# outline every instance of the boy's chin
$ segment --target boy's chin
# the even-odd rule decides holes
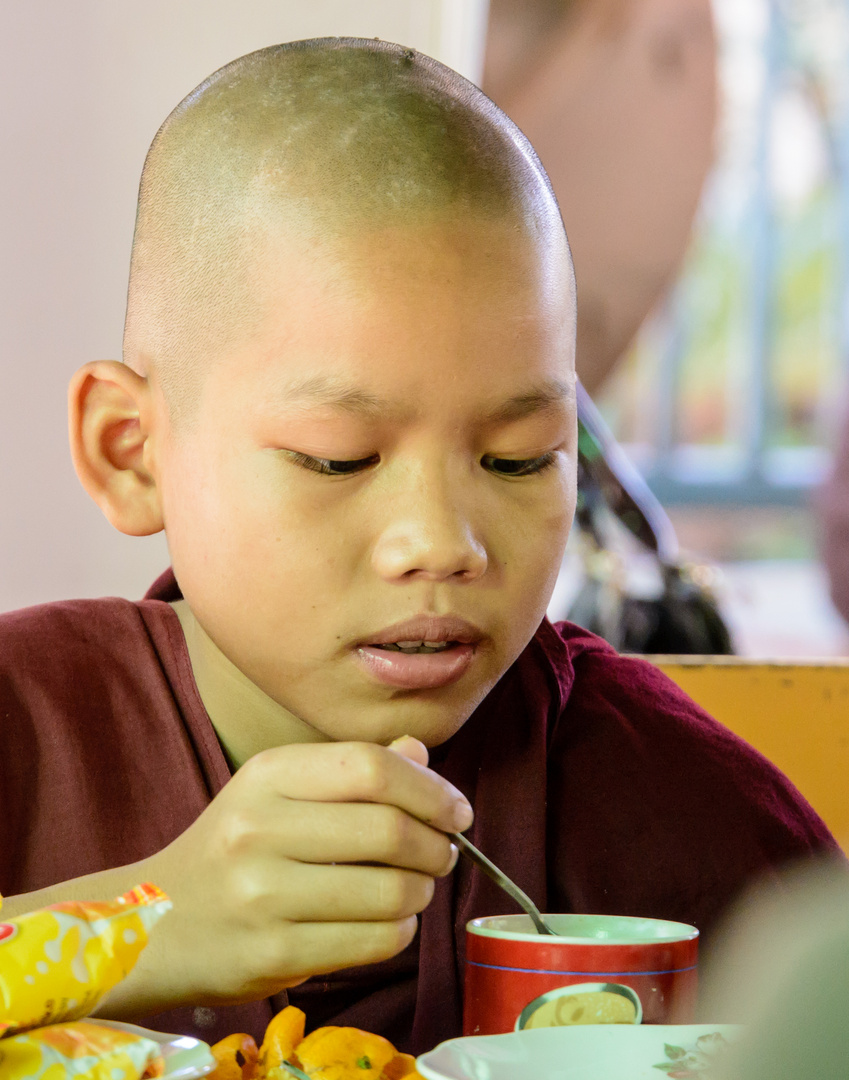
[[[411,735],[423,742],[428,748],[436,747],[446,742],[462,728],[488,693],[492,686],[479,687],[475,696],[463,695],[462,699],[438,709],[416,708],[414,704],[398,724],[393,724],[393,731],[387,742],[402,735]]]
[[[450,739],[466,722],[486,693],[484,689],[472,702],[464,695],[463,700],[451,703],[415,700],[384,702],[364,714],[343,716],[329,731],[329,725],[324,727],[324,732],[335,741],[371,742],[386,746],[402,736],[412,736],[429,748],[438,746]]]

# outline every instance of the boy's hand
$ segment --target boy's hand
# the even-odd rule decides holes
[[[444,832],[467,829],[473,815],[461,793],[426,767],[427,753],[423,745],[405,737],[388,749],[370,744],[340,743],[291,745],[262,752],[247,762],[191,827],[164,850],[135,866],[170,895],[175,908],[158,926],[133,973],[110,994],[105,1015],[138,1015],[184,1003],[230,1003],[270,995],[315,974],[388,958],[406,947],[416,932],[416,916],[431,900],[435,878],[451,872],[458,854]]]

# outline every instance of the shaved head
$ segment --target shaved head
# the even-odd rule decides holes
[[[153,140],[142,175],[132,258],[124,348],[124,361],[142,374],[155,374],[164,390],[172,416],[188,411],[210,363],[249,336],[262,317],[269,298],[256,288],[256,271],[274,248],[290,239],[324,248],[389,227],[411,228],[452,217],[502,220],[536,242],[564,244],[562,225],[550,184],[532,147],[512,122],[476,87],[440,63],[408,49],[378,41],[334,38],[290,43],[264,49],[234,61],[207,79],[173,111]]]

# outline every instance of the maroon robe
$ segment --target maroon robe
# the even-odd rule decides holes
[[[432,752],[432,767],[468,795],[476,813],[470,837],[546,911],[632,914],[685,921],[705,931],[751,877],[769,875],[790,859],[837,847],[825,826],[787,779],[752,748],[714,721],[650,663],[617,655],[604,641],[575,626],[544,622],[526,649],[458,733]],[[139,604],[116,598],[52,603],[0,616],[0,713],[4,746],[0,761],[0,893],[12,895],[148,857],[188,828],[231,775],[197,690],[179,620],[167,602],[180,596],[169,572]],[[348,1024],[383,1033],[406,1051],[419,1052],[460,1032],[464,926],[469,918],[516,910],[489,880],[462,860],[452,875],[439,881],[412,946],[389,961],[314,979],[288,993],[291,1001],[306,1009],[309,1026]],[[286,1002],[280,998],[216,1010],[189,1006],[142,1021],[153,1027],[196,1035],[209,1041],[243,1029],[259,1038],[273,1010]]]

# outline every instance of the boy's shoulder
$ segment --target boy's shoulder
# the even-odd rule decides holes
[[[149,855],[190,825],[229,777],[229,770],[196,691],[178,617],[169,604],[156,600],[133,601],[113,597],[44,604],[0,615],[0,715],[5,749],[0,759],[0,815],[4,819],[6,843],[0,846],[0,892],[26,891]]]
[[[100,680],[118,665],[122,671],[138,662],[140,655],[149,655],[171,619],[163,604],[149,601],[134,602],[118,597],[51,602],[0,614],[0,678],[6,686],[36,681],[42,687],[72,678],[75,685]]]
[[[725,730],[711,718],[648,658],[620,653],[604,639],[576,624],[564,621],[552,623],[545,620],[533,640],[558,690],[561,711],[599,711],[620,714],[643,710],[658,722],[675,718],[709,728]]]
[[[772,833],[777,828],[803,842],[833,848],[834,842],[823,823],[789,779],[760,752],[706,712],[653,663],[641,657],[622,655],[601,639],[567,622],[548,626],[545,650],[556,676],[569,666],[572,680],[552,732],[550,762],[568,784],[581,776],[583,789],[591,786],[611,800],[615,789],[627,791],[633,803],[659,804],[659,819],[674,806],[679,815],[714,813],[720,803],[729,817],[729,837],[735,815]]]
[[[141,714],[163,718],[203,711],[194,705],[193,682],[178,618],[169,604],[147,599],[137,602],[115,597],[52,602],[0,614],[0,711],[7,737],[53,744],[67,737],[80,744],[88,738],[118,745]]]
[[[699,738],[741,741],[713,718],[648,658],[619,653],[604,639],[570,622],[544,623],[537,638],[560,691],[561,711],[577,721],[579,713],[597,723],[603,715],[609,716],[612,723],[628,727],[638,719],[646,736],[650,731],[677,728]]]

